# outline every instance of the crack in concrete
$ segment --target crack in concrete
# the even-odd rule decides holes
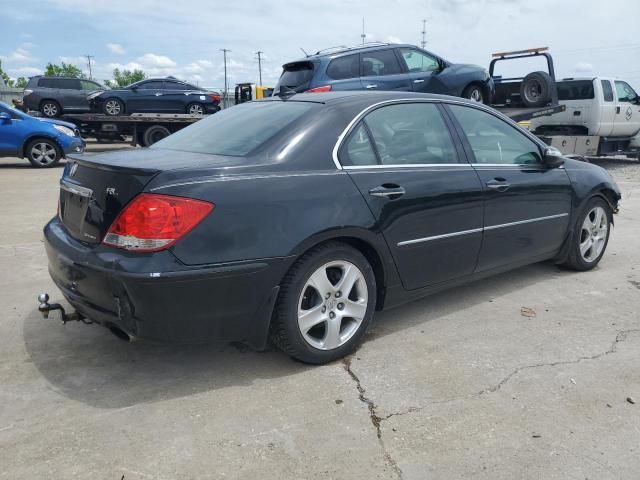
[[[395,460],[387,450],[382,436],[381,423],[383,419],[377,413],[375,403],[366,396],[366,391],[362,385],[358,377],[351,368],[351,357],[345,357],[342,361],[345,370],[354,382],[356,386],[359,396],[359,400],[366,405],[369,411],[369,416],[372,424],[376,432],[377,439],[382,450],[384,459],[397,475],[399,479],[403,479],[403,472]]]
[[[368,406],[370,417],[377,434],[385,458],[402,480],[402,472],[397,463],[387,451],[382,438],[381,423],[395,416],[401,416],[421,411],[431,405],[443,404],[465,399],[476,398],[486,394],[496,392],[517,374],[524,370],[543,367],[553,367],[561,365],[577,364],[583,361],[594,360],[616,352],[619,343],[625,341],[630,333],[640,333],[640,329],[628,329],[618,331],[615,338],[610,347],[606,351],[590,356],[583,356],[573,360],[526,365],[515,369],[495,385],[472,394],[447,399],[428,402],[426,405],[418,407],[409,407],[408,409],[398,412],[393,412],[383,417],[378,416],[377,408],[374,402],[366,396],[366,391],[359,379],[351,369],[351,359],[347,358],[343,359],[343,364],[345,369],[355,383],[359,394],[359,399]]]

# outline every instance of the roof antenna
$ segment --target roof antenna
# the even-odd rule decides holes
[[[299,47],[300,49],[308,59],[309,55],[302,47],[301,47]]]

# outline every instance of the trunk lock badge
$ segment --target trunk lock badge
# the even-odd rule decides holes
[[[72,176],[72,177],[76,174],[78,167],[78,163],[73,163],[70,168],[70,176]]]

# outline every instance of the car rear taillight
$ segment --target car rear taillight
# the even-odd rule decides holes
[[[104,244],[133,251],[146,252],[163,250],[170,247],[202,221],[214,208],[214,204],[204,201],[181,197],[165,195],[143,193],[134,198],[118,216],[109,229],[103,240]]]
[[[221,96],[218,94],[209,94],[209,96],[213,102],[219,103],[221,99]]]
[[[328,92],[332,90],[332,86],[331,85],[327,85],[325,86],[317,87],[306,91],[305,93],[315,93]]]

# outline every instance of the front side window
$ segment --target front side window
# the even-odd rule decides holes
[[[95,82],[94,82],[87,80],[80,80],[81,85],[82,89],[83,90],[88,91],[105,89],[102,86]]]
[[[462,128],[475,156],[475,163],[484,164],[500,164],[533,165],[542,163],[539,149],[537,144],[506,122],[484,111],[470,107],[455,105],[449,105]]]
[[[410,73],[427,72],[431,72],[439,70],[440,66],[437,59],[422,52],[408,48],[402,48],[400,51]]]
[[[149,90],[162,89],[163,87],[164,82],[160,81],[149,81],[151,82],[146,82],[138,85],[138,89],[143,90]]]
[[[369,138],[362,126],[355,130],[346,146],[346,152],[352,165],[380,164],[385,165],[416,165],[457,163],[458,159],[447,127],[436,105],[429,103],[412,103],[385,106],[377,109],[366,116],[364,120],[373,138]],[[377,156],[371,154],[375,150]]]
[[[637,98],[637,94],[629,84],[623,81],[616,80],[615,82],[617,97],[618,95],[618,101],[631,103]]]
[[[611,84],[609,80],[601,80],[602,90],[603,88],[604,101],[607,102],[613,102],[614,98],[613,91]]]
[[[362,53],[361,56],[361,71],[362,76],[377,76],[390,75],[402,73],[398,60],[393,50],[389,49],[390,50],[384,50]]]
[[[63,89],[75,90],[79,90],[81,89],[80,80],[76,79],[59,79],[58,82],[59,86],[57,87]]]
[[[326,72],[329,77],[336,80],[354,78],[359,77],[359,54],[349,55],[333,59],[329,64]]]

